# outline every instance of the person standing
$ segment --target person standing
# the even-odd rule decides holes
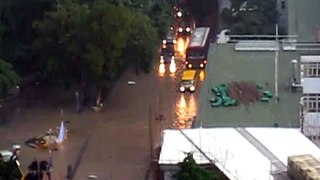
[[[24,176],[22,171],[21,170],[19,158],[21,151],[21,146],[19,145],[14,145],[13,148],[13,154],[10,158],[7,165],[6,170],[6,175],[5,175],[7,180],[21,180],[23,177]]]
[[[3,159],[3,157],[1,153],[0,155],[0,180],[4,180],[5,178],[6,164]]]

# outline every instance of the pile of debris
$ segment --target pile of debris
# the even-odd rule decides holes
[[[247,82],[232,82],[228,87],[228,95],[232,98],[236,100],[239,104],[242,103],[246,105],[248,105],[253,102],[256,101],[260,101],[262,97],[262,95],[260,91],[257,86],[253,83]]]
[[[215,97],[210,99],[210,102],[212,107],[217,107],[224,106],[226,107],[231,106],[235,106],[242,103],[242,104],[247,105],[256,101],[267,102],[271,101],[270,100],[273,96],[272,92],[268,90],[264,90],[263,86],[261,85],[256,85],[255,83],[247,82],[233,82],[227,85],[223,84],[217,85],[212,87],[212,91],[215,95]]]

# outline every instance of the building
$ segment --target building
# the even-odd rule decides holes
[[[281,43],[278,44],[276,41],[240,41],[236,43],[218,44],[212,45],[208,57],[208,63],[206,69],[206,78],[200,92],[198,103],[198,112],[194,127],[274,127],[274,126],[298,128],[300,124],[299,111],[300,107],[299,103],[302,95],[302,91],[297,91],[292,88],[292,81],[295,75],[292,70],[292,59],[299,59],[299,52],[289,50],[285,50]],[[256,101],[246,105],[239,102],[237,106],[227,107],[221,107],[215,108],[210,106],[209,100],[215,96],[211,88],[222,83],[228,85],[234,82],[247,82],[261,85],[263,89],[271,91],[275,96],[267,103]]]
[[[231,180],[272,180],[282,180],[289,179],[287,175],[288,157],[298,155],[309,154],[319,160],[320,156],[320,149],[302,134],[298,129],[286,128],[207,128],[209,129],[200,128],[198,129],[188,129],[182,130],[182,134],[179,130],[164,130],[163,133],[162,147],[159,160],[160,169],[163,171],[165,180],[171,180],[173,176],[178,170],[177,163],[182,162],[188,152],[193,153],[194,158],[199,165],[209,165],[211,162]],[[203,154],[197,149],[200,148]],[[207,156],[206,158],[203,153]]]

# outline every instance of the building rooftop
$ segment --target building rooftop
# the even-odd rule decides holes
[[[200,92],[197,118],[195,122],[195,127],[202,125],[202,127],[270,127],[274,126],[287,127],[299,127],[299,103],[302,93],[292,92],[291,86],[293,75],[293,69],[291,63],[291,59],[299,59],[299,53],[291,51],[280,51],[278,61],[278,84],[279,99],[278,103],[273,97],[270,102],[266,103],[258,101],[248,105],[241,104],[237,106],[227,107],[211,107],[209,101],[214,95],[211,91],[212,86],[223,83],[228,84],[234,81],[240,82],[243,81],[262,85],[265,89],[270,91],[275,95],[275,51],[234,51],[234,44],[219,44],[214,47],[210,47],[209,60],[206,69],[206,78]]]
[[[164,130],[162,145],[159,161],[160,167],[165,169],[167,165],[175,165],[180,162],[186,157],[186,153],[193,153],[194,160],[200,165],[209,163],[211,161],[231,180],[235,179],[240,180],[253,180],[288,179],[286,174],[287,168],[288,157],[294,155],[309,154],[319,160],[320,156],[320,149],[302,134],[298,129],[286,128],[201,128],[199,129],[186,129],[181,131],[194,143],[192,143],[178,130]],[[195,145],[203,151],[210,159],[210,161],[195,147]]]

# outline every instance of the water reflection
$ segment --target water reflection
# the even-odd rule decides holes
[[[183,39],[185,38],[179,37],[177,41],[177,48],[176,46],[178,56],[182,58],[186,57],[185,56],[186,50],[188,46],[189,42],[189,38]]]
[[[159,76],[162,77],[164,76],[166,70],[165,69],[165,64],[164,63],[160,63],[159,67],[159,71],[157,72],[159,72]]]
[[[195,99],[194,94],[191,94],[190,96],[188,108],[188,114],[190,118],[192,118],[196,116],[197,112],[197,104]]]
[[[169,70],[171,74],[172,72],[172,74],[176,72],[176,64],[174,58],[172,58],[170,62]]]
[[[196,100],[194,95],[192,94],[185,96],[185,94],[181,94],[176,105],[176,119],[175,126],[182,129],[191,127],[193,118],[196,116],[197,110],[197,105]]]
[[[183,54],[185,50],[185,43],[184,39],[180,37],[179,39],[178,37],[177,45],[177,49],[178,53]]]
[[[204,81],[205,77],[205,71],[203,70],[201,70],[199,76],[200,81]]]

